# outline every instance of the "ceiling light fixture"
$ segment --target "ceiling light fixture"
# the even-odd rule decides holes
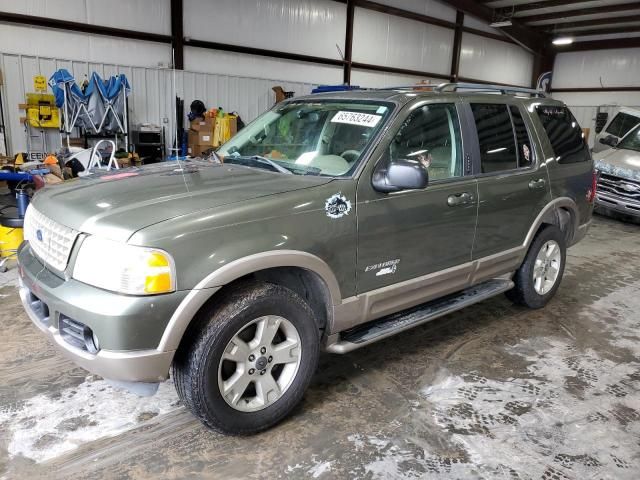
[[[510,20],[506,20],[504,21],[500,21],[491,23],[489,26],[493,28],[505,27],[512,26],[512,21]]]
[[[573,43],[574,39],[571,37],[558,37],[554,39],[553,38],[552,43],[555,45],[568,45]]]

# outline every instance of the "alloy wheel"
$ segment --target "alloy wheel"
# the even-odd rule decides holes
[[[300,336],[295,326],[285,318],[274,315],[266,315],[258,318],[244,326],[234,335],[225,348],[218,369],[218,385],[221,394],[227,404],[238,411],[251,412],[261,410],[275,403],[287,390],[293,382],[301,362],[301,345]]]
[[[533,273],[534,289],[539,295],[543,295],[549,292],[555,284],[559,275],[562,259],[560,247],[558,243],[554,240],[548,240],[540,249],[536,258],[533,269]]]

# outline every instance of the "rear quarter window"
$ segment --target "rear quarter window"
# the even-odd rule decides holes
[[[544,128],[553,149],[557,162],[561,164],[574,163],[588,161],[590,158],[588,147],[584,139],[583,133],[578,123],[567,107],[537,105],[536,112]]]

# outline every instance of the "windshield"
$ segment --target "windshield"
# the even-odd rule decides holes
[[[241,131],[217,151],[226,163],[241,164],[274,171],[305,175],[346,176],[351,174],[360,160],[365,149],[387,119],[393,107],[391,104],[347,101],[302,101],[285,104],[263,114]]]
[[[640,124],[630,132],[617,144],[616,148],[632,150],[636,151],[640,151]]]

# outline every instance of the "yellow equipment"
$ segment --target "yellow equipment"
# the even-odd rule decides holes
[[[12,228],[0,226],[0,257],[7,258],[16,256],[17,250],[23,240],[23,228]]]
[[[59,128],[60,124],[59,111],[55,104],[55,98],[53,94],[35,93],[26,93],[27,105],[26,104],[27,121],[30,126],[37,128]]]

